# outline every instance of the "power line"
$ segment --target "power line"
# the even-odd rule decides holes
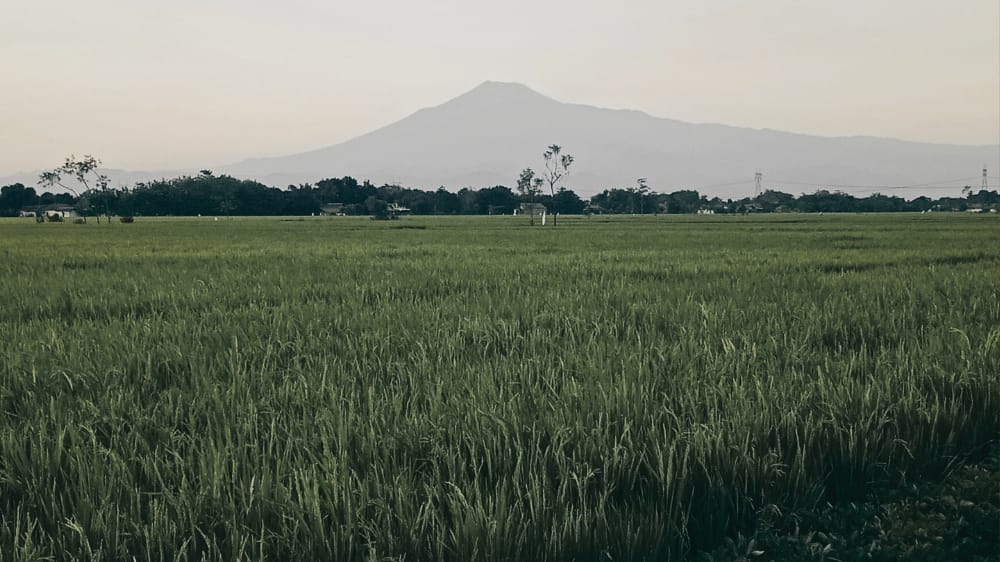
[[[700,186],[700,189],[709,189],[739,185],[745,185],[751,183],[751,180],[740,180],[722,183],[709,185]]]
[[[969,177],[949,179],[901,185],[888,185],[829,183],[806,182],[790,180],[772,179],[768,181],[768,185],[785,185],[835,189],[848,193],[868,191],[882,191],[918,189],[933,190],[956,190],[974,184],[975,180],[982,180],[983,189],[988,191],[988,181],[1000,181],[1000,177],[985,175],[978,177]],[[762,178],[763,174],[758,169],[753,180],[737,180],[706,185],[692,186],[692,188],[701,191],[719,188],[746,185],[753,185],[755,191],[754,196],[759,196],[764,190]]]
[[[873,185],[851,184],[834,184],[830,183],[826,184],[806,182],[799,182],[775,180],[774,184],[795,185],[801,185],[820,188],[832,188],[846,193],[873,192],[920,189],[925,190],[954,190],[961,189],[970,185],[975,178],[961,178],[957,179],[915,184],[899,185]],[[956,185],[936,185],[943,183],[959,183]]]
[[[779,180],[772,180],[774,183],[792,185],[801,185],[817,187],[848,188],[869,189],[910,189],[917,188],[946,189],[959,188],[964,186],[944,186],[939,184],[966,182],[972,181],[979,178],[971,177],[946,180],[938,180],[925,183],[902,185],[874,185],[852,184],[816,183]]]

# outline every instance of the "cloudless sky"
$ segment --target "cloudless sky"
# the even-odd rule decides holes
[[[373,0],[348,2],[324,0],[88,0],[34,0],[7,3],[0,18],[0,174],[54,167],[70,154],[97,154],[109,168],[148,169],[213,167],[253,157],[293,153],[341,142],[457,96],[486,80],[520,82],[560,101],[642,110],[660,117],[834,136],[867,135],[958,144],[1000,143],[1000,4],[995,0],[846,0],[817,2],[798,0],[627,0],[621,2],[573,1]]]

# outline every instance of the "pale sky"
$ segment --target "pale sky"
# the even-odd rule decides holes
[[[0,175],[53,167],[70,154],[95,154],[107,167],[140,170],[214,167],[253,157],[290,154],[341,142],[457,96],[486,80],[519,82],[557,100],[605,107],[638,109],[660,117],[833,136],[867,135],[959,144],[1000,143],[1000,4],[997,0],[674,0],[570,1],[374,0],[346,2],[325,0],[88,0],[8,1],[0,18]]]

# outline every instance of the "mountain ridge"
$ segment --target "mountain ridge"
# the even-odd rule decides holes
[[[215,171],[280,186],[348,175],[377,183],[393,183],[425,189],[514,185],[521,168],[545,169],[542,154],[549,144],[558,144],[577,158],[563,185],[586,197],[607,188],[634,185],[636,177],[646,177],[652,189],[663,192],[694,188],[707,195],[741,197],[752,193],[754,173],[759,169],[764,175],[764,188],[792,191],[814,191],[824,186],[847,185],[878,187],[924,184],[943,178],[975,180],[983,164],[1000,160],[1000,146],[929,143],[863,135],[829,137],[769,129],[758,129],[715,123],[692,123],[653,115],[637,109],[619,109],[560,102],[519,83],[487,81],[438,105],[422,108],[403,118],[343,142],[292,154],[247,159],[228,165],[212,167]],[[903,195],[913,195],[921,189],[915,187]]]
[[[559,102],[520,84],[487,81],[467,92],[438,105],[420,110],[405,118],[345,142],[290,156],[248,160],[225,169],[236,174],[256,175],[265,172],[338,175],[337,170],[386,182],[400,182],[426,188],[441,185],[454,189],[465,187],[454,180],[459,177],[473,185],[511,184],[522,167],[542,167],[541,153],[548,144],[556,142],[578,158],[565,185],[585,195],[613,186],[632,185],[634,177],[646,177],[661,190],[696,188],[745,178],[744,192],[751,185],[754,172],[760,168],[810,184],[862,184],[869,185],[925,183],[933,177],[971,177],[981,164],[997,148],[926,143],[871,136],[827,137],[769,129],[754,129],[715,123],[690,123],[631,109],[614,109]],[[977,156],[957,157],[954,152],[979,152]],[[371,154],[384,155],[382,162],[372,162]],[[461,163],[461,169],[446,160],[450,157]],[[406,161],[405,156],[413,151],[416,160]],[[885,161],[899,161],[895,169]],[[474,157],[490,153],[491,158]]]

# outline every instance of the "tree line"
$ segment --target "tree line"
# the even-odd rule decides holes
[[[938,198],[923,196],[908,200],[902,197],[875,193],[861,198],[848,193],[821,189],[813,193],[796,196],[776,190],[767,190],[757,196],[734,199],[709,198],[693,190],[682,190],[664,194],[632,188],[606,190],[590,198],[591,207],[613,214],[648,214],[652,213],[681,214],[704,212],[723,214],[731,213],[818,212],[901,212],[960,211],[996,208],[1000,202],[1000,192],[981,190],[977,193],[968,192],[964,197],[947,196]]]
[[[543,193],[532,177],[516,191],[502,185],[477,189],[465,188],[455,192],[444,189],[424,190],[388,184],[378,186],[349,177],[323,179],[313,184],[292,185],[282,189],[205,170],[197,175],[138,183],[133,187],[93,187],[79,193],[38,193],[35,188],[18,183],[0,187],[0,216],[17,216],[21,211],[52,205],[71,205],[84,215],[151,216],[243,215],[258,216],[294,215],[307,216],[331,211],[330,204],[337,204],[336,211],[347,215],[373,215],[391,206],[408,208],[415,215],[470,215],[511,214],[524,203],[543,204],[548,214],[658,214],[784,212],[881,212],[960,211],[979,208],[996,208],[1000,203],[999,192],[983,190],[960,197],[931,198],[924,196],[909,200],[896,196],[880,194],[859,197],[843,192],[822,190],[797,196],[770,189],[757,196],[738,199],[709,198],[692,189],[660,194],[647,188],[643,179],[634,187],[607,189],[585,200],[570,189],[560,188]]]

